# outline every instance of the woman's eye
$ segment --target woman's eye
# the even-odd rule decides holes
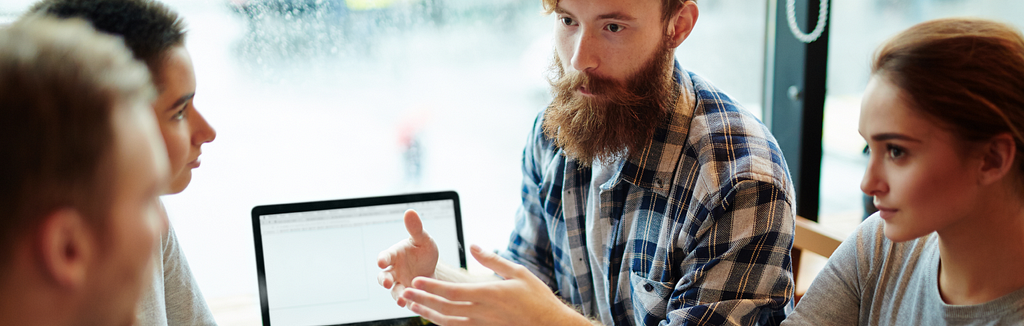
[[[173,115],[172,118],[172,119],[176,121],[184,119],[187,111],[187,107],[188,106],[184,107]]]
[[[575,24],[575,23],[572,18],[567,17],[563,17],[562,16],[561,21],[564,25],[571,26]]]
[[[606,29],[611,32],[616,33],[621,31],[625,28],[620,25],[616,24],[610,24],[606,26]]]
[[[888,146],[888,153],[890,158],[893,159],[897,159],[905,155],[905,151],[902,149],[896,146],[892,145]]]

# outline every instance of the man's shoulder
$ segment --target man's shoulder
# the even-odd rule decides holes
[[[688,127],[687,146],[688,150],[684,152],[700,170],[700,176],[705,179],[709,187],[719,188],[718,185],[731,184],[746,180],[754,180],[773,184],[784,190],[792,187],[787,165],[777,141],[764,124],[727,94],[694,73],[688,73],[693,86],[694,100],[693,116]]]
[[[528,150],[532,150],[534,153],[525,153],[529,156],[534,156],[535,159],[542,160],[549,160],[556,156],[555,153],[559,150],[553,139],[551,138],[544,132],[543,125],[545,109],[537,113],[531,130],[529,134],[528,145]]]
[[[566,162],[565,156],[561,154],[561,149],[556,145],[555,141],[546,134],[543,129],[543,124],[544,112],[540,111],[536,116],[533,127],[529,134],[526,146],[523,150],[522,160],[524,177],[529,177],[536,183],[540,183],[544,180],[555,180],[561,178],[561,173]]]
[[[756,138],[764,138],[773,143],[777,143],[764,124],[741,104],[726,93],[695,73],[688,72],[692,86],[694,99],[693,108],[693,117],[690,128],[690,133],[706,134],[711,133],[730,133],[743,139]]]

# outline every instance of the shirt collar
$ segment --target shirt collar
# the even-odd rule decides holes
[[[680,154],[686,141],[696,102],[693,83],[688,73],[682,69],[676,60],[674,66],[673,76],[679,87],[680,94],[673,110],[668,113],[667,119],[655,129],[654,136],[642,150],[630,156],[626,161],[622,163],[617,177],[634,185],[654,191],[664,196],[668,196],[671,186],[671,182],[680,158]]]

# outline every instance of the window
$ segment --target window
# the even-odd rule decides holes
[[[168,2],[184,16],[190,26],[186,45],[194,60],[198,86],[195,104],[218,131],[218,139],[204,146],[203,166],[195,171],[192,184],[182,194],[164,197],[168,210],[193,272],[219,320],[259,318],[250,212],[255,205],[396,194],[418,191],[455,190],[460,193],[466,241],[488,248],[504,248],[519,200],[521,152],[534,117],[550,100],[543,75],[552,52],[548,39],[553,20],[540,14],[540,1],[421,1],[323,1],[291,6],[262,4],[245,10],[232,2]],[[408,236],[396,233],[393,243]]]
[[[16,19],[36,1],[32,0],[9,0],[7,1],[0,2],[0,26],[11,22]]]
[[[505,248],[520,199],[522,150],[535,117],[550,101],[545,73],[553,54],[553,17],[541,15],[540,0],[163,0],[187,21],[186,47],[192,55],[198,86],[194,104],[218,132],[216,141],[203,146],[202,167],[195,170],[191,185],[181,194],[164,197],[168,213],[193,272],[221,325],[252,325],[260,319],[250,210],[256,205],[383,195],[420,191],[455,190],[460,193],[466,242],[492,249]],[[701,15],[694,31],[676,53],[681,65],[710,80],[760,118],[763,76],[766,4],[743,0],[701,1]],[[0,5],[0,23],[14,19],[34,1],[12,4]],[[469,259],[470,270],[481,268]],[[407,235],[395,234],[395,243]]]
[[[762,100],[764,72],[765,32],[767,4],[738,0],[714,0],[712,1],[699,1],[699,19],[692,33],[676,51],[676,56],[683,68],[693,71],[705,78],[731,96],[757,117],[762,118]]]
[[[164,198],[195,276],[222,323],[255,314],[258,304],[249,209],[260,204],[370,196],[426,190],[457,190],[461,197],[466,242],[493,249],[505,248],[520,194],[522,148],[534,119],[550,100],[544,74],[552,54],[552,17],[541,15],[540,0],[475,1],[471,0],[423,1],[413,2],[394,1],[392,7],[344,10],[322,4],[276,11],[273,5],[238,11],[233,3],[167,1],[184,15],[190,27],[187,45],[195,63],[198,86],[196,105],[218,131],[218,140],[205,146],[202,168],[196,170],[191,187],[181,194]],[[676,53],[681,64],[716,83],[759,117],[762,91],[765,7],[740,0],[701,2],[701,17],[694,32]],[[470,270],[481,268],[470,258]],[[385,3],[369,1],[346,1],[350,3]]]

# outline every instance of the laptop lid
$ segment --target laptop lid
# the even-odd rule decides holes
[[[414,209],[419,213],[425,229],[438,245],[440,261],[466,267],[458,194],[452,191],[325,201],[257,206],[251,209],[263,325],[307,325],[314,326],[337,325],[420,325],[420,320],[414,313],[396,305],[389,292],[377,283],[377,254],[409,236],[402,217],[407,209]]]

